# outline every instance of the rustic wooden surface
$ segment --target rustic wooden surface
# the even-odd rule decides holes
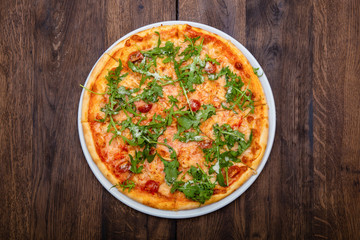
[[[0,239],[245,239],[360,239],[360,17],[360,2],[356,0],[288,1],[249,0],[245,1],[213,0],[100,1],[96,0],[66,1],[11,1],[1,0],[0,5],[0,141],[1,145],[0,154]],[[83,83],[96,60],[114,41],[134,29],[153,22],[176,19],[195,21],[213,26],[233,36],[247,47],[259,61],[267,75],[273,90],[277,109],[277,131],[272,153],[266,166],[256,182],[238,199],[222,209],[202,217],[180,220],[161,219],[138,212],[122,204],[107,192],[96,179],[87,164],[82,152],[77,133],[77,110],[81,89],[78,83]]]

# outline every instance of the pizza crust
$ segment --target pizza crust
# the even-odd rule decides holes
[[[110,172],[108,168],[101,159],[96,149],[95,143],[92,130],[91,129],[89,122],[83,122],[82,124],[85,142],[86,142],[87,148],[93,160],[99,169],[103,174],[111,183],[115,185],[117,181],[116,177]]]
[[[106,81],[105,77],[110,69],[111,69],[119,64],[108,55],[104,54],[98,61],[90,74],[89,79],[85,87],[90,90],[99,93],[104,93],[106,90]],[[82,107],[81,122],[89,122],[94,121],[94,116],[90,115],[95,115],[89,112],[95,108],[91,106],[97,106],[104,97],[104,95],[97,95],[92,93],[88,91],[84,91]],[[90,102],[93,101],[93,103]],[[100,112],[100,110],[97,111]]]
[[[158,36],[155,31],[160,32],[162,41],[165,42],[168,38],[178,42],[183,32],[190,37],[195,36],[201,36],[205,39],[211,39],[210,43],[215,50],[208,53],[216,54],[216,50],[220,50],[223,57],[230,65],[230,70],[240,75],[245,83],[249,83],[252,92],[256,94],[257,98],[257,106],[255,112],[256,130],[258,135],[255,138],[257,150],[256,149],[257,157],[251,161],[251,168],[256,169],[261,162],[266,148],[268,136],[268,108],[263,90],[260,82],[258,78],[254,73],[252,67],[241,51],[234,46],[230,41],[222,38],[217,35],[198,28],[191,27],[187,25],[169,25],[145,30],[130,37],[122,41],[108,51],[101,57],[91,73],[89,80],[86,86],[88,89],[102,93],[106,92],[106,81],[105,77],[110,69],[118,65],[119,58],[123,63],[125,70],[128,70],[126,64],[129,54],[140,49],[145,50],[156,46]],[[126,188],[124,192],[120,187],[118,190],[127,196],[134,200],[151,207],[168,210],[174,210],[191,209],[214,203],[224,198],[236,190],[250,178],[254,173],[249,167],[238,179],[229,186],[223,189],[222,193],[215,194],[207,201],[203,205],[188,199],[180,192],[176,192],[169,197],[159,193],[149,193],[137,186],[129,192]],[[101,159],[98,153],[92,131],[89,123],[95,120],[101,112],[99,109],[95,110],[95,106],[101,106],[104,95],[96,95],[89,92],[85,91],[83,98],[82,111],[82,115],[81,119],[86,145],[93,160],[103,174],[113,185],[118,184],[118,180]],[[236,62],[241,62],[242,65],[240,70],[235,67]],[[146,44],[140,43],[146,40]]]

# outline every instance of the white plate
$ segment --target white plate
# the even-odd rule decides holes
[[[100,182],[111,194],[122,202],[130,207],[147,214],[159,217],[176,219],[189,218],[204,215],[217,210],[225,206],[233,201],[249,188],[260,174],[268,159],[273,143],[275,134],[276,120],[275,104],[271,87],[264,72],[263,75],[259,78],[266,96],[267,101],[269,108],[269,130],[268,141],[264,156],[257,170],[258,174],[250,177],[241,187],[225,198],[215,203],[202,207],[196,209],[176,211],[160,210],[142,204],[129,198],[121,193],[115,188],[111,188],[112,184],[106,179],[93,161],[89,153],[85,143],[81,121],[81,110],[83,95],[85,90],[83,89],[79,102],[78,117],[78,128],[81,145],[86,159],[92,171]],[[186,24],[212,32],[222,37],[231,41],[245,56],[253,67],[260,68],[259,72],[262,73],[262,69],[257,61],[251,53],[241,44],[236,40],[227,34],[215,28],[199,23],[184,21],[166,21],[148,25],[135,30],[122,37],[107,49],[106,53],[118,43],[132,35],[147,29],[163,25]],[[91,72],[90,72],[86,80],[85,87],[89,79]]]

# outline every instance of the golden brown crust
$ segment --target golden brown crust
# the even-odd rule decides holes
[[[138,188],[135,188],[130,191],[126,190],[126,188],[124,192],[121,188],[119,190],[126,195],[134,200],[151,207],[167,210],[175,210],[176,208],[175,199],[173,198],[167,198],[160,194],[156,193],[155,194],[149,193]]]
[[[116,66],[117,62],[108,55],[104,54],[99,60],[95,66],[91,73],[88,81],[85,87],[90,90],[94,92],[100,93],[104,93],[106,90],[106,81],[105,77],[110,69]],[[94,108],[93,106],[97,106],[104,97],[103,95],[96,95],[88,91],[84,92],[82,107],[82,113],[81,122],[86,122],[94,120],[94,113],[91,113],[92,110],[96,110],[100,112],[100,110]]]
[[[261,162],[266,148],[268,135],[268,108],[261,84],[252,67],[244,55],[228,40],[224,39],[213,33],[187,25],[170,25],[144,30],[122,41],[104,54],[91,73],[87,88],[95,92],[106,93],[106,76],[109,70],[116,66],[119,60],[123,62],[126,72],[128,68],[126,63],[131,55],[137,51],[150,49],[157,45],[158,36],[154,31],[159,31],[163,42],[170,40],[175,43],[180,43],[184,41],[184,34],[190,37],[201,36],[204,40],[204,50],[213,58],[217,58],[220,63],[220,67],[229,66],[230,70],[239,75],[244,83],[248,85],[255,97],[256,108],[254,113],[247,112],[234,118],[229,117],[232,113],[227,113],[218,102],[224,101],[224,92],[220,90],[214,91],[214,89],[222,89],[225,83],[220,81],[214,82],[208,81],[195,87],[198,91],[189,94],[189,98],[201,99],[204,104],[212,104],[216,107],[220,117],[209,119],[209,126],[212,126],[211,120],[220,123],[226,123],[241,131],[241,122],[244,129],[254,128],[254,139],[252,145],[241,156],[243,163],[234,164],[239,168],[248,166],[255,170]],[[228,187],[217,186],[213,196],[203,204],[187,199],[183,193],[177,192],[171,195],[164,181],[159,183],[164,192],[149,193],[142,186],[137,186],[130,191],[118,188],[122,193],[135,200],[146,205],[156,208],[170,210],[192,209],[219,201],[233,192],[246,182],[255,172],[249,168],[234,178]],[[106,95],[96,95],[85,91],[82,108],[82,124],[86,143],[92,158],[106,178],[113,184],[117,184],[119,180],[116,176],[114,168],[110,167],[102,157],[96,144],[95,130],[91,128],[90,122],[104,117],[103,113],[98,109],[106,103]],[[136,74],[132,73],[121,84],[127,87],[136,87]],[[163,114],[164,106],[168,106],[164,100],[160,99],[153,107],[153,111]],[[176,149],[195,149],[193,145],[189,145],[174,141],[168,143]],[[176,85],[168,89],[169,95],[173,95],[180,87]],[[185,163],[187,158],[179,159],[181,171],[186,169]],[[168,134],[168,140],[175,134],[169,129]],[[157,157],[152,164],[162,164]],[[129,180],[138,180],[135,176],[129,176]],[[206,128],[206,124],[200,127]],[[211,138],[211,132],[207,137]],[[186,102],[183,98],[181,102]],[[208,128],[205,132],[210,132]],[[122,119],[118,116],[117,120]],[[239,122],[239,126],[235,125]]]
[[[93,160],[96,164],[99,169],[103,174],[112,184],[116,184],[117,180],[115,176],[110,172],[108,168],[101,159],[96,149],[93,133],[90,126],[89,122],[83,122],[82,124],[85,142],[86,142],[87,148]]]

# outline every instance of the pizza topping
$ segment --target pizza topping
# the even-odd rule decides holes
[[[186,182],[182,181],[183,180],[177,181],[175,181],[171,189],[171,193],[173,193],[177,190],[184,193],[186,197],[187,198],[201,203],[204,204],[206,200],[210,199],[213,194],[214,186],[215,188],[216,184],[211,182],[209,176],[199,167],[197,168],[193,166],[191,166],[191,167],[186,173],[192,177],[193,179]]]
[[[125,180],[123,183],[119,184],[119,187],[124,189],[122,189],[124,192],[127,187],[128,191],[129,193],[135,186],[136,185],[134,181],[130,180]]]
[[[253,66],[253,70],[255,74],[259,77],[262,77],[263,75],[263,73],[259,74],[259,72],[258,72],[260,68],[254,68]]]
[[[119,181],[119,183],[112,186],[109,190],[115,187],[122,188],[122,192],[123,190],[124,192],[127,187],[129,193],[136,185],[134,181],[130,180],[126,180],[121,183]]]
[[[202,107],[203,109],[197,111],[195,115],[192,115],[193,112],[181,112],[182,116],[177,119],[178,125],[178,131],[176,135],[175,134],[174,139],[178,139],[182,142],[197,141],[202,141],[203,137],[200,135],[200,131],[199,127],[201,123],[202,123],[212,116],[216,114],[216,110],[214,106],[212,105],[203,105]]]
[[[215,41],[216,39],[213,37],[209,35],[205,35],[203,36],[204,38],[204,42],[203,42],[205,45],[210,43],[211,42]]]
[[[212,58],[207,55],[206,56],[205,60],[206,62],[205,69],[204,69],[206,73],[210,74],[214,74],[216,71],[216,65],[220,65],[220,64],[217,60]]]
[[[234,165],[233,165],[228,168],[225,168],[217,175],[217,179],[220,185],[224,187],[231,185],[234,181],[242,175],[248,168],[247,166],[241,166],[241,167]]]
[[[190,107],[193,112],[195,112],[199,110],[201,106],[201,104],[198,100],[194,99],[192,99],[188,102],[190,102]]]
[[[237,75],[230,70],[229,67],[223,67],[219,73],[215,74],[209,74],[208,77],[211,80],[216,80],[223,76],[225,76],[226,81],[226,85],[227,91],[225,96],[227,105],[221,103],[222,107],[227,110],[232,110],[236,113],[235,109],[233,108],[238,107],[241,111],[245,111],[248,107],[251,113],[255,112],[254,111],[254,102],[252,98],[251,99],[252,93],[251,91],[247,86],[244,90],[243,86],[245,85],[240,76]]]
[[[241,166],[243,167],[235,166],[236,165],[230,167],[228,172],[229,178],[236,178],[238,174],[239,175],[240,173],[240,175],[247,170],[247,167],[245,166]]]
[[[206,62],[205,68],[204,70],[209,74],[214,74],[216,71],[216,65],[214,65],[214,64],[210,62]]]
[[[251,99],[254,100],[256,97],[255,93],[251,93],[250,91],[251,95]]]
[[[239,128],[241,125],[243,120],[241,116],[240,119],[238,119],[233,125],[232,123],[232,128]]]
[[[124,164],[118,166],[117,171],[117,172],[122,173],[126,172],[130,170],[131,166],[129,162],[125,162]]]
[[[127,47],[131,46],[131,43],[129,39],[127,41],[126,39],[125,46]]]
[[[243,156],[241,159],[241,162],[246,165],[249,165],[247,164],[251,163],[252,160],[247,156]]]
[[[134,35],[129,38],[135,41],[141,42],[143,39],[141,36],[137,35]]]
[[[143,162],[143,159],[140,157],[142,157],[141,152],[138,152],[136,151],[134,156],[130,155],[129,155],[131,163],[130,171],[134,173],[141,173],[143,168],[143,166],[139,166],[138,168],[138,164],[141,162]]]
[[[235,67],[237,70],[241,70],[242,68],[242,64],[239,62],[237,62],[235,63]]]
[[[159,187],[159,183],[153,180],[148,180],[145,185],[143,189],[148,192],[153,194],[158,192]]]
[[[147,103],[144,104],[139,106],[138,108],[139,112],[144,113],[146,113],[150,111],[152,107],[152,104],[145,104]]]
[[[217,188],[215,189],[214,189],[213,193],[214,195],[218,194],[222,194],[226,193],[226,189],[223,188],[219,189],[221,188]]]
[[[176,180],[180,172],[178,171],[179,163],[177,159],[174,160],[170,162],[164,159],[159,155],[158,155],[162,161],[164,165],[165,179],[167,184],[170,185]]]
[[[140,51],[138,51],[131,53],[129,56],[129,61],[133,63],[143,60],[144,56],[142,55]]]
[[[199,142],[199,145],[201,149],[207,149],[212,147],[213,141],[209,140],[206,140]]]
[[[249,116],[246,118],[248,123],[251,123],[254,119],[254,117],[253,116]]]
[[[210,167],[209,174],[217,172],[217,180],[220,186],[227,186],[229,183],[228,175],[228,171],[229,167],[233,166],[233,163],[241,162],[239,157],[245,150],[249,148],[252,141],[252,132],[246,142],[245,135],[236,130],[233,130],[228,124],[220,125],[216,124],[213,126],[214,136],[217,138],[211,148],[207,149],[203,149],[205,156],[206,161],[211,162],[217,160],[215,164]],[[224,175],[218,170],[222,170],[226,173]]]

